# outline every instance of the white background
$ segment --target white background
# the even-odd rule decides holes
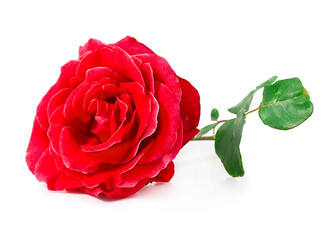
[[[1,166],[0,177],[1,195],[0,200],[0,239],[219,239],[325,239],[326,196],[325,119],[326,8],[323,1],[290,1],[284,0],[260,1],[189,1],[65,1],[1,1],[0,6],[0,104],[1,108],[0,129]],[[70,59],[77,59],[78,47],[92,37],[107,43],[116,42],[127,35],[135,37],[169,61],[177,74],[189,80],[200,91],[202,111],[200,126],[209,123],[210,108],[217,107],[223,119],[232,117],[225,109],[238,103],[247,93],[269,77],[277,74],[280,79],[298,76],[309,92],[315,108],[313,116],[298,128],[288,131],[274,130],[262,124],[256,113],[248,116],[243,135],[241,147],[246,177],[235,179],[229,177],[215,154],[212,142],[190,142],[175,159],[176,173],[170,183],[150,185],[132,197],[118,201],[103,201],[84,194],[72,194],[48,191],[43,183],[39,183],[29,171],[25,163],[25,153],[37,104],[59,75],[61,66]],[[259,105],[261,94],[257,94],[252,107]]]

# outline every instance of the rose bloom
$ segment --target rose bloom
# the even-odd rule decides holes
[[[57,191],[64,190],[78,190],[97,197],[102,194],[114,199],[124,198],[137,192],[147,184],[153,182],[168,182],[174,174],[174,165],[172,161],[176,156],[182,147],[198,133],[198,125],[200,113],[200,101],[198,91],[187,81],[177,76],[165,59],[157,55],[145,45],[130,37],[127,37],[114,44],[106,44],[91,38],[84,46],[79,48],[79,59],[70,61],[63,66],[59,78],[46,94],[38,105],[31,136],[27,152],[26,161],[29,168],[39,181],[46,182],[48,189]]]

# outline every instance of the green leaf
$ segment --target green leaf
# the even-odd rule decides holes
[[[256,87],[256,89],[252,91],[239,103],[235,106],[231,108],[228,109],[228,111],[232,113],[237,114],[240,112],[246,112],[248,111],[253,98],[253,96],[257,91],[263,87],[270,85],[275,81],[277,77],[275,76],[274,76],[263,83]]]
[[[278,81],[272,85],[268,86],[265,86],[263,94],[263,99],[260,105],[259,115],[264,124],[276,129],[287,130],[295,127],[299,125],[303,122],[310,117],[313,111],[313,105],[310,99],[309,94],[305,88],[302,85],[301,81],[297,78],[287,79]]]
[[[236,114],[240,112],[244,112],[248,111],[253,98],[253,96],[256,91],[254,90],[250,92],[240,103],[233,107],[228,109],[229,112]]]
[[[218,123],[214,123],[209,125],[208,125],[202,128],[198,134],[194,137],[194,141],[195,140],[201,137],[207,133],[211,130],[215,128],[216,127]]]
[[[219,115],[219,111],[215,108],[213,108],[211,112],[211,119],[212,121],[216,121],[218,119]]]
[[[218,130],[216,134],[215,141],[215,149],[216,153],[221,160],[227,172],[233,177],[239,177],[244,175],[244,171],[242,163],[242,159],[239,146],[241,141],[242,133],[245,122],[245,116],[244,112],[240,112],[236,119],[232,119],[224,123]]]
[[[271,85],[274,83],[277,78],[277,76],[274,76],[272,77],[263,83],[256,87],[256,90],[262,89],[261,88],[266,86]]]

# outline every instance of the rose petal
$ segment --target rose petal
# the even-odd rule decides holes
[[[99,81],[103,78],[107,78],[107,83],[117,85],[118,82],[123,82],[130,81],[126,77],[106,67],[96,67],[89,69],[86,72],[85,82]]]
[[[103,100],[107,97],[106,96],[103,90],[103,86],[101,84],[97,84],[92,85],[85,94],[82,102],[82,112],[88,112],[89,107],[92,100],[96,99]],[[115,88],[119,89],[119,88],[115,86],[110,84],[110,86],[112,86]],[[75,110],[78,107],[80,106],[75,106]],[[83,96],[79,96],[80,97],[80,101]]]
[[[94,67],[96,68],[92,68],[86,71],[86,74],[85,81],[90,82],[94,81],[98,81],[105,77],[109,77],[112,71],[112,70],[106,67]]]
[[[198,92],[188,81],[184,79],[179,77],[180,87],[181,85],[182,91],[182,96],[180,104],[180,113],[183,124],[184,136],[183,146],[184,145],[189,141],[197,134],[199,130],[195,128],[198,126],[200,115],[200,97]]]
[[[140,84],[132,82],[125,82],[127,83],[122,83],[120,84],[122,88],[126,89],[126,90],[129,94],[134,102],[137,113],[136,117],[138,124],[138,129],[137,133],[134,138],[134,143],[138,142],[140,137],[144,132],[149,123],[151,111],[151,101],[147,95],[145,93],[143,88]]]
[[[116,165],[112,166],[108,165],[105,165],[109,167],[106,170],[104,166],[104,170],[91,173],[81,176],[81,181],[85,187],[89,188],[93,188],[101,184],[102,183],[104,183],[108,189],[111,189],[117,186],[122,180],[121,173],[131,168],[136,164],[137,160],[138,159],[134,159],[134,160],[122,165]]]
[[[59,91],[61,90],[59,84],[54,84],[42,99],[37,108],[36,114],[36,118],[40,125],[43,130],[47,130],[49,126],[48,118],[47,113],[47,107],[49,102],[53,96],[54,95]]]
[[[71,126],[67,126],[62,129],[60,140],[60,151],[63,162],[65,166],[73,170],[79,171],[86,174],[87,173],[96,171],[100,165],[95,160],[86,153],[81,150],[80,144],[75,140],[77,139],[80,141],[85,141],[85,136],[75,130]]]
[[[124,157],[121,161],[121,163],[129,162],[136,155],[137,151],[139,151],[143,153],[141,155],[149,150],[153,144],[154,143],[149,140],[148,142],[145,138],[149,137],[156,131],[157,125],[157,117],[159,109],[159,106],[156,100],[150,92],[151,106],[151,114],[149,122],[144,132],[137,143],[134,146],[134,142],[132,145],[133,146]],[[139,147],[142,142],[142,147],[140,151]],[[130,134],[130,139],[132,135],[133,137],[134,135],[135,134]],[[138,158],[140,156],[139,152],[138,154]],[[135,136],[133,139],[135,140]]]
[[[85,80],[85,78],[83,77],[77,76],[73,76],[75,77],[71,77],[69,80],[69,86],[73,88],[75,88]]]
[[[51,146],[53,150],[55,153],[60,155],[60,144],[59,146],[60,141],[60,137],[62,128],[66,126],[68,124],[63,114],[63,112],[64,106],[62,105],[56,109],[53,113],[50,118],[50,126],[48,132],[48,136],[51,142]]]
[[[74,76],[78,65],[79,65],[79,61],[76,61],[72,60],[62,66],[61,71],[61,73],[58,80],[55,85],[54,84],[42,99],[37,108],[37,112],[36,114],[38,122],[39,122],[42,129],[46,130],[49,126],[48,118],[47,113],[47,107],[50,100],[53,96],[54,95],[63,88],[68,87],[70,83],[69,79]]]
[[[141,60],[138,58],[134,56],[132,56],[133,61],[138,68],[140,69],[141,68],[143,64]]]
[[[53,113],[57,108],[65,103],[70,94],[73,90],[73,88],[64,88],[58,92],[51,98],[47,107],[47,113],[49,120]]]
[[[104,48],[98,49],[94,51],[86,53],[79,65],[76,72],[76,76],[85,76],[87,71],[88,70],[97,67],[106,67],[114,71],[122,74],[133,82],[137,82],[143,86],[144,86],[144,81],[142,75],[140,71],[134,62],[130,55],[128,55],[123,49],[116,47],[111,48],[113,49]]]
[[[82,178],[84,175],[83,173],[72,170],[68,168],[64,165],[61,157],[53,151],[53,150],[50,146],[49,151],[55,162],[56,166],[58,170],[59,171],[64,173],[70,177],[78,180]]]
[[[72,188],[81,187],[82,185],[78,180],[71,178],[65,174],[61,172],[59,172],[57,168],[53,158],[49,152],[48,148],[42,155],[38,162],[37,163],[35,169],[35,175],[38,180],[42,182],[46,182],[47,184],[48,189],[57,191],[59,190],[63,190],[68,188]]]
[[[47,136],[47,132],[43,130],[40,126],[39,122],[35,118],[34,120],[32,132],[29,144],[27,150],[26,161],[29,169],[34,175],[35,166],[37,162],[42,155],[44,151],[48,148],[49,144],[49,140]]]
[[[133,140],[137,139],[138,143],[138,145],[146,138],[150,136],[156,131],[158,123],[159,104],[155,98],[152,93],[149,93],[151,104],[150,108],[151,114],[149,120],[149,122],[144,132],[138,141],[137,137]]]
[[[120,187],[132,187],[136,185],[139,181],[145,178],[153,178],[152,180],[153,182],[155,177],[159,174],[161,170],[166,168],[172,161],[176,156],[180,150],[180,149],[182,145],[182,132],[183,130],[180,122],[180,127],[178,128],[177,135],[178,137],[173,147],[172,148],[169,152],[158,159],[154,161],[151,161],[145,164],[139,164],[139,163],[134,167],[128,171],[124,173],[123,174],[122,176],[124,180],[119,186]]]
[[[119,115],[119,123],[120,125],[123,124],[126,119],[126,115],[128,110],[128,108],[127,104],[123,102],[118,98],[117,99],[116,103],[118,103],[119,110],[120,114]]]
[[[128,36],[114,44],[113,45],[121,48],[129,54],[131,55],[147,53],[148,54],[154,54],[154,52],[146,46],[143,44],[139,42],[134,38],[129,36]]]
[[[152,66],[155,81],[158,81],[162,83],[168,87],[174,94],[179,103],[180,102],[182,93],[181,90],[178,78],[166,59],[163,58],[154,54],[139,54],[141,55],[136,55],[134,56],[138,58],[144,63],[150,63],[151,68]]]
[[[91,113],[91,112],[95,112],[94,114],[95,116],[93,121],[92,122],[91,126],[90,131],[94,134],[99,138],[101,142],[104,142],[111,136],[110,133],[109,118],[112,112],[113,106],[105,101],[101,100],[94,99],[91,103],[88,111]],[[91,109],[94,108],[94,110]]]
[[[111,114],[109,119],[110,125],[110,135],[112,136],[117,130],[119,126],[118,123],[117,117],[118,113],[118,109],[116,103],[113,108],[113,110],[112,114]]]
[[[97,172],[81,176],[81,180],[86,187],[91,188],[92,188],[101,184],[101,183],[105,183],[107,189],[112,189],[119,185],[123,180],[121,176],[122,173],[126,172],[134,167],[142,156],[152,147],[153,143],[149,143],[146,147],[141,150],[137,155],[129,161],[124,164],[118,165],[106,165],[104,166]],[[135,152],[134,151],[133,156],[137,153]],[[136,148],[137,152],[138,148]]]
[[[149,183],[149,179],[143,179],[137,183],[134,187],[130,188],[124,188],[118,187],[109,192],[102,192],[106,195],[113,199],[119,199],[127,197],[134,194],[144,187],[146,185]]]
[[[126,104],[128,109],[129,114],[129,118],[130,117],[134,110],[134,108],[131,103],[131,99],[130,95],[126,94],[128,93],[124,93],[120,95],[119,98],[120,100]],[[128,116],[127,117],[128,119]]]
[[[90,89],[93,84],[94,83],[88,82],[84,82],[78,86],[70,95],[67,100],[64,106],[64,115],[68,122],[73,125],[77,125],[81,127],[84,123],[88,123],[91,117],[90,116],[87,111],[83,111],[83,103],[86,92]]]
[[[149,179],[144,179],[138,183],[135,187],[129,188],[121,188],[117,187],[112,190],[108,190],[104,187],[106,186],[98,186],[94,188],[84,188],[86,187],[78,188],[82,191],[95,197],[99,197],[100,194],[103,194],[112,199],[118,199],[125,198],[129,196],[134,194],[144,187],[149,181]]]
[[[144,80],[146,85],[146,89],[154,94],[155,94],[154,89],[154,80],[153,71],[149,63],[144,63],[140,69],[142,72]]]
[[[126,155],[129,150],[131,146],[131,140],[130,140],[115,144],[106,150],[102,152],[94,153],[92,154],[97,154],[102,156],[104,157],[96,159],[97,162],[102,163],[118,164],[122,164],[125,162],[121,162],[121,161],[125,155]]]
[[[168,165],[167,167],[160,171],[158,175],[153,178],[151,178],[150,182],[169,182],[172,178],[174,174],[174,163],[171,161]]]
[[[173,93],[166,86],[159,82],[155,82],[155,86],[156,98],[159,104],[160,109],[158,115],[158,126],[155,134],[155,138],[153,139],[154,143],[153,147],[144,155],[140,161],[140,163],[145,163],[153,161],[157,159],[163,155],[171,150],[177,139],[177,133],[176,129],[178,129],[180,125],[181,121],[180,116],[180,110],[178,102]]]
[[[106,46],[107,45],[102,42],[96,39],[92,38],[90,39],[89,39],[87,43],[83,46],[80,46],[79,49],[79,59],[81,59],[85,53],[89,51],[93,51],[95,50]]]
[[[183,136],[183,142],[182,147],[186,144],[196,136],[200,130],[196,128],[196,129],[191,130],[184,133]]]
[[[95,145],[86,144],[81,147],[82,151],[87,152],[98,152],[102,151],[107,150],[115,144],[119,143],[125,140],[129,139],[130,135],[134,136],[136,130],[135,125],[135,119],[136,113],[134,113],[130,121],[124,125],[120,126],[118,130],[113,134],[111,138],[110,138],[106,141],[102,143]],[[99,162],[109,162],[109,157],[108,159]],[[123,157],[125,155],[119,154]],[[116,161],[114,161],[115,165]]]
[[[59,77],[57,81],[57,84],[61,86],[59,87],[65,88],[70,87],[70,78],[74,77],[78,66],[79,66],[80,62],[79,60],[72,60],[68,62],[61,67],[61,72]]]

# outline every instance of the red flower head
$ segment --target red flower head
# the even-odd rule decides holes
[[[51,87],[38,106],[31,137],[27,151],[26,161],[30,170],[38,180],[46,182],[50,190],[66,190],[77,189],[97,197],[102,193],[113,199],[123,198],[133,194],[150,182],[168,182],[174,174],[174,165],[172,161],[182,147],[197,134],[200,111],[199,95],[196,89],[187,81],[177,76],[165,59],[157,55],[147,47],[131,37],[127,37],[116,43],[107,45],[95,39],[90,39],[84,46],[79,48],[79,59],[70,61],[63,66],[58,80],[55,85]]]

